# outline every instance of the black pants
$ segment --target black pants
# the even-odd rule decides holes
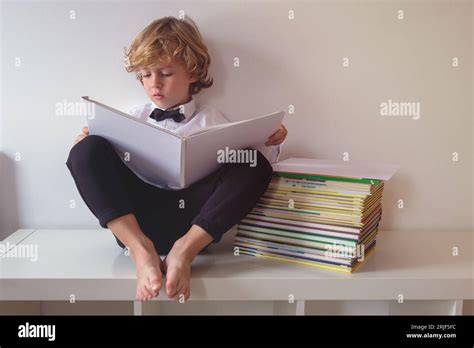
[[[134,213],[141,229],[153,242],[158,253],[166,255],[176,240],[188,232],[193,224],[200,226],[213,237],[212,244],[220,241],[222,235],[249,213],[266,190],[271,179],[273,170],[267,159],[257,150],[257,165],[253,168],[247,163],[226,163],[204,178],[185,188],[178,190],[161,189],[145,182],[135,175],[123,162],[112,146],[105,138],[95,135],[89,135],[71,148],[66,164],[72,175],[80,195],[90,210],[98,219],[101,227],[106,228],[109,221],[126,214]],[[126,247],[115,237],[120,247]]]

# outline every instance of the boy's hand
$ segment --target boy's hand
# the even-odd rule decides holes
[[[267,146],[273,145],[277,145],[281,143],[285,140],[286,137],[288,132],[284,125],[282,124],[281,123],[279,130],[275,132],[272,136],[270,136],[265,144]]]
[[[81,141],[82,140],[87,136],[89,135],[89,130],[87,126],[84,126],[82,129],[82,134],[78,135],[75,140],[74,143],[74,145]]]

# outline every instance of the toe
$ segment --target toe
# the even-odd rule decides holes
[[[177,291],[178,299],[182,298],[181,297],[181,295],[185,295],[185,293],[187,289],[186,290],[186,285],[184,281],[180,281],[179,284],[178,290]]]
[[[142,290],[141,287],[137,290],[137,300],[142,301],[143,301],[145,296],[144,295]]]
[[[176,290],[174,286],[174,285],[167,287],[167,294],[170,299],[173,299],[176,295]]]
[[[151,290],[155,295],[156,296],[158,295],[161,288],[161,278],[160,280],[158,276],[150,276],[149,279],[149,287]]]
[[[148,286],[142,286],[142,292],[144,296],[145,299],[147,300],[152,298],[152,292],[146,287]]]
[[[177,283],[175,279],[176,278],[170,277],[167,280],[166,288],[169,298],[173,298],[175,296],[177,288]]]

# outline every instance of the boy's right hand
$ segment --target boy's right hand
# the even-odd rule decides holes
[[[75,145],[89,135],[89,130],[87,126],[84,126],[82,129],[82,134],[78,135],[75,140],[74,142],[74,146]]]

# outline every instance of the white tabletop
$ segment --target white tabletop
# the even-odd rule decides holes
[[[474,299],[473,268],[473,231],[433,231],[427,232],[405,231],[383,231],[379,233],[375,252],[356,273],[349,275],[244,255],[233,256],[233,238],[236,232],[235,227],[224,235],[221,243],[213,245],[203,254],[198,256],[192,264],[191,300],[287,300],[291,293],[296,300],[396,300],[399,294],[403,294],[404,299]],[[26,258],[15,258],[6,253],[0,256],[0,300],[68,300],[73,293],[76,300],[134,300],[136,277],[133,262],[116,243],[111,231],[101,230],[19,230],[1,243],[37,246],[38,256],[36,261]],[[155,300],[169,300],[163,290]],[[458,256],[453,256],[453,246],[458,248]]]

